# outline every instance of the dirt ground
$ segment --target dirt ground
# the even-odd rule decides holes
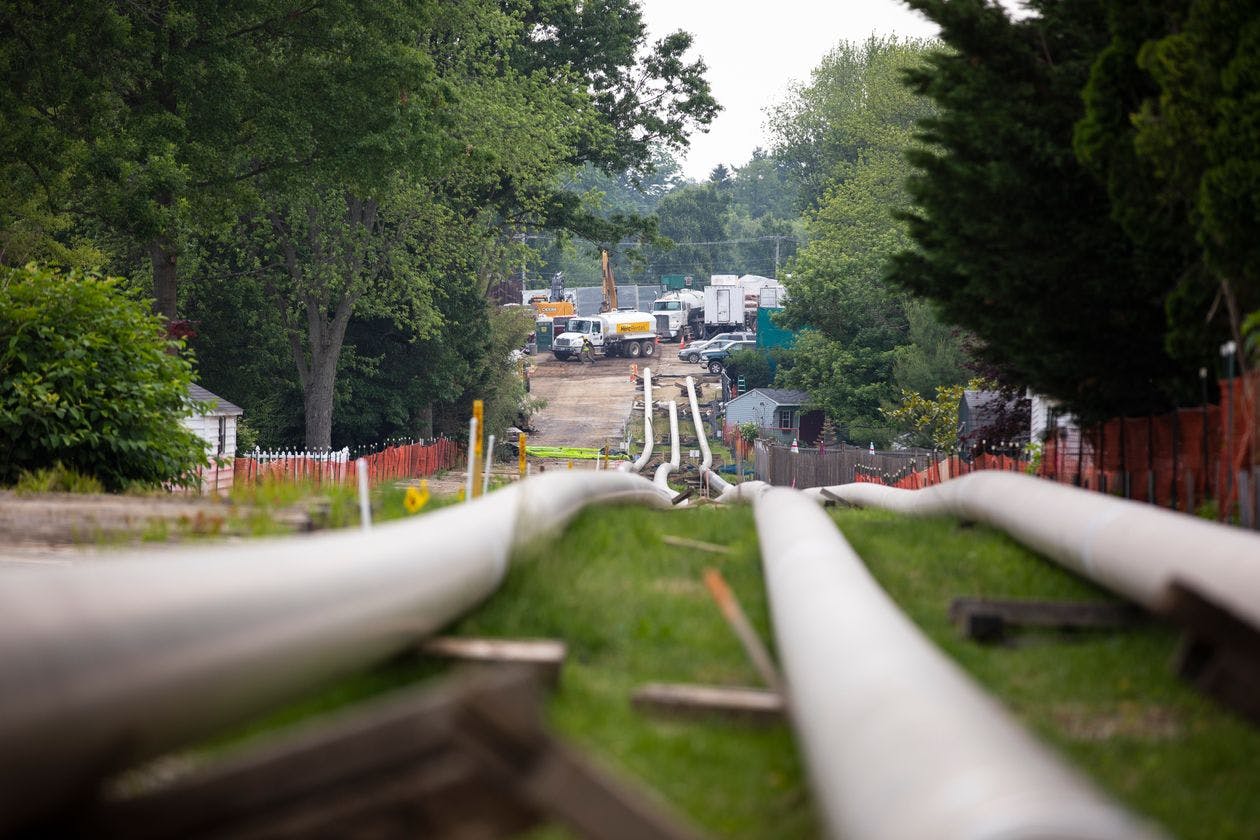
[[[636,440],[641,438],[641,415],[634,410],[634,402],[642,397],[642,385],[631,380],[631,359],[598,357],[593,364],[558,360],[548,351],[531,358],[535,368],[531,377],[531,396],[547,400],[547,407],[533,416],[529,444],[598,448],[610,443],[615,449],[621,446],[627,421],[635,414],[633,427]],[[635,360],[641,373],[646,368],[652,369],[655,400],[659,403],[673,399],[679,402],[680,418],[689,415],[684,384],[687,375],[695,379],[701,401],[711,400],[716,394],[719,377],[709,373],[698,364],[681,362],[677,357],[678,344],[671,343],[658,345],[658,356]]]
[[[0,492],[0,570],[29,565],[65,565],[90,557],[106,557],[119,554],[108,534],[133,534],[146,529],[192,527],[213,532],[226,515],[227,507],[221,500],[179,497],[165,498],[103,496],[97,497],[47,495],[28,499]],[[547,352],[532,357],[531,396],[546,400],[547,406],[532,417],[529,444],[597,448],[610,444],[615,451],[622,446],[627,422],[631,420],[636,452],[641,445],[642,429],[641,409],[642,383],[632,381],[630,359],[597,357],[595,363],[562,362]],[[716,397],[719,378],[697,364],[678,361],[678,344],[659,344],[659,356],[637,360],[639,372],[651,367],[657,404],[677,400],[680,418],[690,417],[684,383],[688,375],[695,378],[699,399],[704,403]],[[454,471],[428,482],[434,493],[456,493],[464,487],[463,471]],[[567,461],[531,459],[535,468],[567,468]],[[507,477],[515,474],[511,466],[496,465],[495,472]],[[594,468],[593,461],[574,461],[573,469]],[[127,554],[152,546],[134,546],[134,540],[120,540],[129,544]],[[662,427],[659,413],[657,423],[658,438]]]

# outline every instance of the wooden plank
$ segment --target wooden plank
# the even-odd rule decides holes
[[[1114,629],[1131,625],[1142,616],[1141,610],[1132,604],[1120,602],[1072,602],[1017,599],[997,599],[977,597],[959,597],[952,601],[950,607],[950,620],[962,630],[965,636],[980,641],[992,641],[1002,638],[1009,627],[1028,627],[1067,630],[1090,629]]]
[[[684,537],[665,534],[660,537],[663,543],[677,547],[687,548],[710,553],[730,555],[735,552],[731,547]]]
[[[1192,683],[1199,689],[1256,723],[1260,723],[1260,630],[1241,620],[1230,611],[1206,598],[1193,587],[1175,580],[1170,587],[1164,614],[1186,630],[1174,660],[1174,667],[1178,674]]]
[[[534,670],[540,682],[552,687],[558,686],[560,673],[567,655],[567,646],[563,641],[551,639],[505,639],[474,637],[439,636],[428,639],[420,644],[419,652],[425,655],[455,660],[472,664],[505,665],[522,666]]]
[[[544,728],[532,673],[528,668],[509,667],[470,675],[366,704],[329,720],[318,720],[156,789],[102,800],[85,818],[67,817],[66,824],[47,827],[56,835],[141,838],[228,837],[256,840],[318,836],[422,837],[479,840],[514,835],[551,817],[596,840],[692,840],[700,836],[659,802],[592,767]]]
[[[777,722],[784,717],[785,706],[782,696],[776,692],[759,688],[655,683],[651,683],[635,688],[630,700],[635,709],[685,717],[710,716],[716,715],[759,723]]]

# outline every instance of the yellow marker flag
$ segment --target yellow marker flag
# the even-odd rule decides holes
[[[423,479],[419,487],[413,486],[408,486],[404,500],[404,505],[408,512],[414,514],[418,512],[426,505],[430,498],[431,494],[427,484],[427,480]]]
[[[526,434],[522,432],[518,436],[519,464],[519,474],[522,479],[526,477],[527,471],[527,457]]]
[[[472,495],[474,499],[481,495],[481,482],[477,480],[481,473],[483,453],[484,425],[484,401],[476,398],[473,402],[473,416],[476,421],[476,439],[472,443],[472,455],[470,467],[473,476],[472,487]]]

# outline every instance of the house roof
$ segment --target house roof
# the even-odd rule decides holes
[[[809,396],[807,392],[800,390],[787,389],[755,388],[729,401],[729,404],[755,396],[760,399],[774,404],[778,406],[801,406],[808,402]]]
[[[211,403],[212,407],[205,413],[209,415],[216,415],[220,414],[232,416],[243,415],[243,409],[194,383],[189,385],[189,397],[196,402]]]

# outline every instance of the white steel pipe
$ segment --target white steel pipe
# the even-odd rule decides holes
[[[903,490],[870,483],[856,483],[825,488],[827,494],[846,503],[883,508],[919,516],[947,515],[987,524],[1004,531],[1023,544],[1158,614],[1168,611],[1171,584],[1177,580],[1253,626],[1260,629],[1260,534],[1135,502],[1016,473],[997,471],[980,471],[921,490]]]
[[[479,432],[477,420],[475,416],[469,420],[469,435],[467,453],[467,472],[465,492],[465,502],[470,503],[474,500],[474,483],[476,479],[476,469],[475,446]]]
[[[653,403],[651,369],[646,367],[643,373],[644,395],[644,442],[643,451],[630,467],[633,472],[641,472],[646,466],[652,455],[654,436],[652,417],[653,411]]]
[[[712,465],[712,454],[708,442],[698,404],[693,377],[689,376],[685,380],[693,422],[696,432],[702,456],[700,471],[702,475],[706,474]]]
[[[669,507],[670,497],[639,476],[585,471],[541,474],[467,504],[448,507],[417,519],[376,525],[370,532],[344,531],[204,548],[186,547],[76,566],[7,573],[0,588],[0,792],[0,836],[72,796],[83,794],[97,778],[187,743],[285,702],[321,683],[401,651],[486,599],[502,581],[512,549],[563,525],[586,504],[627,501]]]
[[[754,511],[776,640],[785,677],[791,716],[829,836],[857,840],[868,838],[928,838],[970,840],[1149,838],[1159,835],[1105,799],[1034,740],[918,631],[879,587],[824,512],[797,491],[773,487],[755,496]]]
[[[681,464],[677,411],[677,403],[671,400],[668,404],[671,440],[671,453],[670,460],[659,465],[654,475],[654,482],[658,488],[668,490],[668,476],[679,469]]]
[[[490,487],[491,470],[494,458],[494,449],[496,436],[492,434],[488,438],[486,450],[482,490],[483,495],[488,494]]]

